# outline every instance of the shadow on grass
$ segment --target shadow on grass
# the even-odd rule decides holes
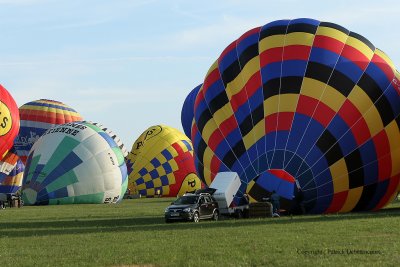
[[[9,237],[22,237],[37,236],[98,233],[121,232],[150,231],[163,231],[193,229],[236,227],[272,224],[289,224],[307,222],[327,222],[360,219],[372,219],[394,217],[400,217],[400,208],[390,208],[374,212],[364,212],[340,214],[318,215],[292,216],[294,217],[287,216],[279,218],[243,219],[239,220],[225,219],[215,222],[185,223],[172,223],[166,224],[163,217],[120,218],[110,219],[94,219],[87,218],[71,220],[23,222],[13,223],[0,223],[0,238]]]

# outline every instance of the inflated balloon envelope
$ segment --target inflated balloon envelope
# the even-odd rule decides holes
[[[146,197],[153,197],[158,195],[174,197],[178,195],[182,195],[187,192],[193,192],[197,189],[201,188],[201,182],[196,173],[193,156],[193,150],[191,140],[177,129],[164,125],[156,125],[150,127],[144,131],[134,143],[131,151],[127,157],[127,161],[129,177],[129,182],[128,187],[132,193],[139,194]]]
[[[9,92],[0,84],[0,159],[2,159],[8,151],[13,146],[13,142],[18,133],[20,128],[20,124],[19,111],[15,101]]]
[[[127,188],[127,171],[122,151],[111,137],[97,126],[87,122],[73,122],[54,127],[46,131],[33,146],[29,154],[25,171],[22,195],[24,202],[29,205],[63,204],[86,203],[115,203],[121,199]]]
[[[248,193],[252,201],[260,201],[274,190],[281,193],[281,197],[288,200],[286,209],[291,209],[290,205],[296,205],[293,200],[300,188],[304,196],[302,203],[309,213],[343,212],[380,209],[390,202],[398,191],[400,176],[400,135],[399,131],[400,97],[400,75],[387,55],[362,36],[336,24],[309,19],[276,20],[263,26],[250,30],[229,45],[210,68],[194,102],[194,119],[191,132],[196,158],[196,167],[200,176],[206,184],[210,184],[217,172],[234,171],[240,175],[243,184],[235,200],[240,203],[242,194]]]

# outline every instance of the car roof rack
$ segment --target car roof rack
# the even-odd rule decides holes
[[[210,195],[215,194],[213,193],[217,190],[213,188],[203,188],[201,189],[197,189],[195,192],[195,194],[199,194],[206,193]]]
[[[186,193],[182,196],[194,196],[198,194],[192,193]]]

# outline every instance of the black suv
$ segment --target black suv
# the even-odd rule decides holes
[[[186,194],[178,198],[176,201],[172,202],[170,206],[165,209],[165,221],[169,222],[181,220],[185,220],[197,222],[201,219],[209,219],[218,220],[219,216],[218,204],[214,198],[214,197],[207,193],[202,193],[198,194]]]

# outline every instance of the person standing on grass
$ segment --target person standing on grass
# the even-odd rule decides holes
[[[293,198],[292,205],[290,212],[292,214],[300,215],[305,214],[304,196],[303,192],[301,188],[297,188],[297,189]]]
[[[275,217],[279,217],[280,203],[280,196],[275,192],[277,191],[273,190],[270,198],[273,209],[273,216]]]
[[[13,206],[12,199],[12,195],[11,194],[7,194],[6,196],[7,198],[7,202],[9,207],[12,208]]]
[[[301,188],[299,188],[295,198],[295,200],[299,208],[300,215],[301,214],[305,214],[304,197],[304,196],[303,192]]]

